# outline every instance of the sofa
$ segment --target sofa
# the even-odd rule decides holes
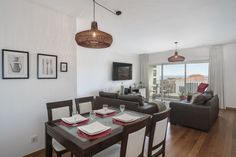
[[[211,98],[206,101],[200,103],[194,102],[193,103],[187,102],[170,102],[170,106],[171,110],[170,115],[170,122],[173,124],[177,124],[197,129],[202,130],[208,132],[211,127],[214,123],[217,118],[218,118],[219,108],[219,99],[217,95],[213,96],[213,92],[211,91],[203,94],[212,94]]]
[[[97,109],[102,108],[103,103],[104,104],[107,104],[114,107],[119,108],[120,105],[123,104],[126,106],[126,109],[135,111],[143,113],[150,114],[156,113],[160,111],[166,109],[162,106],[160,109],[158,106],[158,104],[154,103],[150,103],[146,101],[140,96],[122,95],[118,95],[117,93],[101,92],[103,91],[99,92],[99,96],[96,97],[94,104],[94,108]]]

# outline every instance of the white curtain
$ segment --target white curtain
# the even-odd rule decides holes
[[[223,47],[221,46],[213,46],[210,48],[209,61],[209,86],[210,90],[213,90],[215,94],[217,94],[219,97],[219,104],[221,109],[225,109],[226,108],[224,102],[224,78],[223,67],[224,63],[223,52]]]
[[[149,68],[148,64],[149,60],[149,55],[147,54],[141,54],[140,56],[139,54],[140,64],[140,80],[145,88],[146,88],[147,98],[149,98]]]

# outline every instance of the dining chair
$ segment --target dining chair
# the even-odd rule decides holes
[[[89,112],[93,110],[94,102],[94,97],[92,96],[88,96],[90,97],[85,97],[77,98],[75,99],[76,107],[77,110],[79,114],[89,113]]]
[[[56,102],[51,102],[46,104],[47,108],[48,117],[48,121],[51,121],[64,117],[72,116],[73,102],[72,100],[68,100],[64,101]],[[57,155],[57,157],[61,157],[63,154],[68,152],[69,151],[58,142],[54,139],[52,139],[52,145],[54,150]],[[71,157],[73,157],[73,155],[71,152]]]
[[[94,157],[143,157],[144,147],[145,137],[147,129],[147,128],[150,118],[146,118],[146,119],[129,125],[125,126],[123,130],[121,144],[116,144],[104,150],[93,156]]]
[[[145,141],[144,156],[147,157],[157,157],[160,155],[162,155],[162,157],[165,157],[165,151],[166,135],[168,123],[169,113],[170,115],[170,109],[165,110],[165,111],[153,114],[152,119],[151,117],[150,128],[149,137],[146,137]]]

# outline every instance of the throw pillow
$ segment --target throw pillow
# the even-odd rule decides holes
[[[205,93],[204,92],[209,85],[209,84],[204,83],[200,83],[200,85],[198,87],[197,92],[201,93]]]
[[[192,101],[191,99],[190,104],[193,104],[196,98],[200,95],[202,94],[200,93],[194,93],[192,97]]]
[[[201,94],[197,96],[193,102],[193,104],[200,105],[201,105],[205,104],[206,100],[207,100],[205,96],[202,94]]]

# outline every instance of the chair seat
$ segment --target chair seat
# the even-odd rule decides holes
[[[148,155],[148,147],[149,141],[149,137],[146,136],[145,140],[144,153],[144,157],[147,157]],[[162,146],[161,146],[155,150],[153,150],[152,155],[153,155],[159,151],[160,149],[161,151]]]
[[[93,156],[94,157],[120,157],[120,153],[121,145],[120,144],[116,144],[100,152]]]
[[[52,145],[55,151],[60,152],[65,150],[67,149],[54,139],[52,139]]]

